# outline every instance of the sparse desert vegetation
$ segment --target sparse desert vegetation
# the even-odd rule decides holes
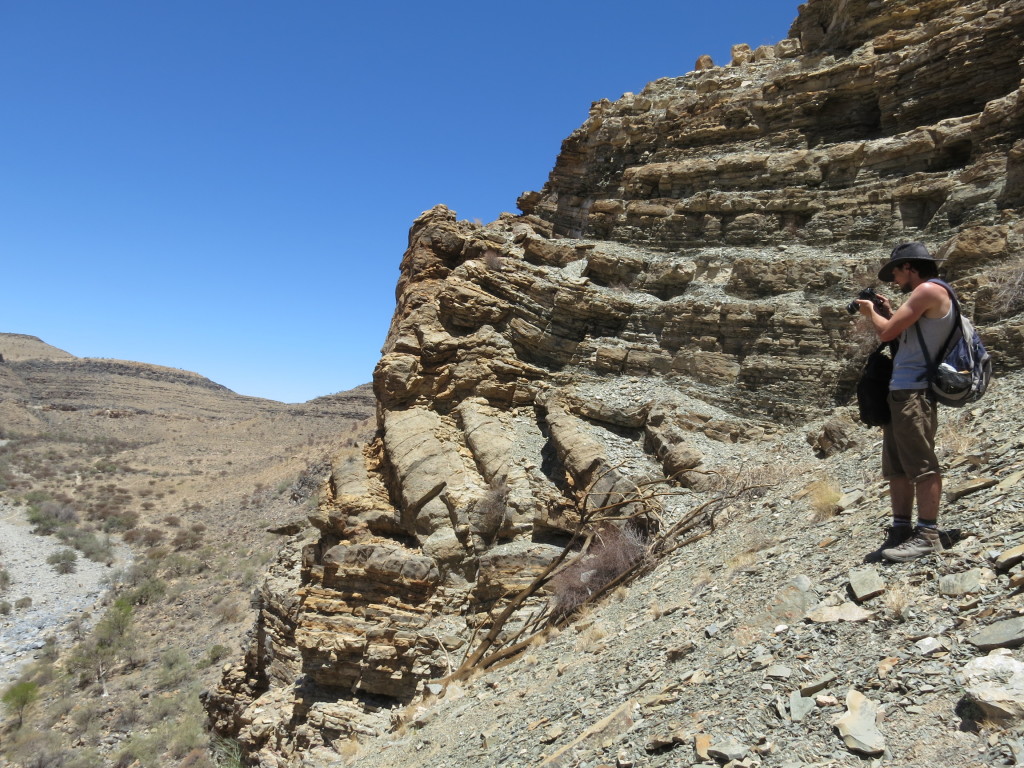
[[[266,528],[305,518],[329,463],[326,458],[345,439],[355,455],[370,436],[370,405],[359,418],[333,412],[329,404],[292,407],[222,393],[204,394],[201,417],[191,411],[186,388],[177,410],[148,397],[145,387],[113,391],[125,404],[104,410],[64,398],[20,421],[33,428],[5,428],[0,439],[0,500],[21,506],[37,535],[57,537],[60,546],[39,566],[71,577],[83,559],[110,563],[114,547],[122,543],[132,548],[133,563],[125,569],[109,569],[107,602],[69,625],[61,637],[2,687],[5,718],[0,725],[0,753],[15,764],[47,766],[192,766],[237,765],[238,751],[230,742],[211,741],[198,695],[216,682],[222,662],[238,654],[249,623],[251,590],[283,542]],[[0,617],[15,617],[33,604],[12,585],[0,544]]]

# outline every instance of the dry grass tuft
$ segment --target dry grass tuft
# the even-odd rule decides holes
[[[909,616],[909,611],[920,595],[919,590],[904,579],[891,584],[887,588],[883,596],[883,603],[885,607],[896,621],[905,621]]]
[[[575,651],[583,653],[593,653],[601,647],[601,641],[610,634],[601,624],[594,623],[582,633],[575,644]]]
[[[972,454],[977,446],[977,436],[970,426],[970,422],[973,418],[969,411],[963,411],[952,415],[946,414],[946,418],[941,422],[936,437],[937,447],[943,457],[949,458]]]
[[[757,555],[755,551],[745,550],[733,556],[726,561],[726,567],[731,571],[737,571],[753,565],[757,560]]]
[[[840,489],[836,481],[830,478],[824,478],[813,481],[808,487],[806,496],[808,504],[813,514],[813,521],[819,522],[829,519],[838,512],[838,503],[841,497]]]
[[[348,763],[352,762],[361,753],[361,744],[356,736],[352,736],[343,740],[336,741],[333,746],[341,757]]]

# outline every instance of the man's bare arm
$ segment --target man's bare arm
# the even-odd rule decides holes
[[[898,338],[901,333],[912,325],[923,315],[931,309],[940,307],[947,294],[943,287],[934,283],[926,282],[915,288],[906,301],[888,318],[874,311],[872,301],[857,300],[862,314],[867,316],[871,319],[879,339],[884,342]]]

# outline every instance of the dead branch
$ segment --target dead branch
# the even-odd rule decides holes
[[[597,492],[590,490],[581,495],[579,519],[562,551],[525,587],[513,596],[493,621],[487,633],[472,652],[468,653],[459,668],[439,681],[443,684],[466,678],[475,670],[489,669],[513,659],[552,627],[564,626],[577,611],[558,616],[553,614],[550,605],[534,614],[511,639],[500,644],[498,639],[507,622],[528,599],[536,594],[557,575],[587,557],[594,536],[602,525],[609,523],[621,525],[640,518],[661,523],[659,498],[691,493],[690,489],[672,490],[654,489],[671,480],[663,478],[636,484],[633,492],[626,494],[618,502],[587,510],[585,500]],[[745,486],[724,494],[717,495],[694,508],[666,530],[659,530],[637,561],[586,596],[580,605],[593,604],[619,586],[630,582],[649,572],[668,555],[705,537],[716,529],[715,514],[721,506],[763,486]],[[591,489],[598,482],[617,467],[609,467],[591,482]],[[682,538],[700,526],[707,526],[702,532]],[[691,470],[706,475],[719,475],[714,472]],[[582,540],[582,544],[577,551],[575,546]]]

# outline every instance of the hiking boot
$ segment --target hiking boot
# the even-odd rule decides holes
[[[929,554],[943,551],[939,530],[918,527],[914,531],[912,536],[897,546],[881,550],[881,555],[886,560],[894,562],[908,562]]]
[[[882,559],[882,552],[887,549],[891,549],[900,545],[913,536],[915,528],[911,525],[905,525],[897,526],[893,525],[885,528],[886,538],[877,549],[867,554],[864,558],[864,563],[879,563]]]
[[[912,525],[894,525],[886,527],[886,539],[879,548],[879,551],[895,548],[902,544],[913,536],[916,528]]]

